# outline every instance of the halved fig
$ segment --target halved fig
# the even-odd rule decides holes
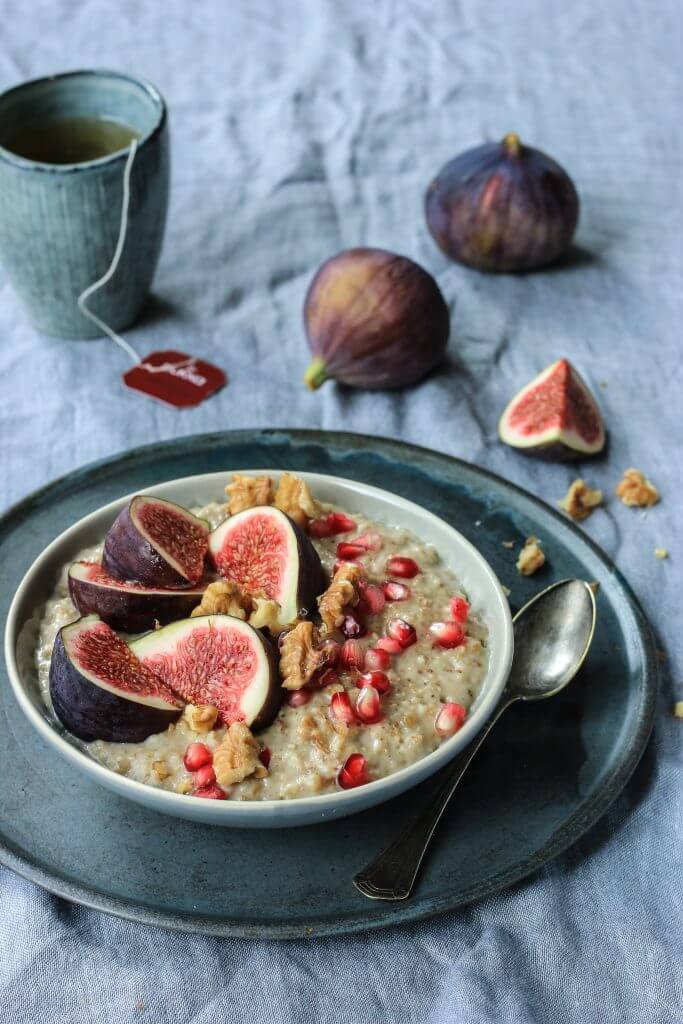
[[[50,693],[56,715],[68,731],[85,741],[139,742],[151,735],[164,730],[180,716],[182,704],[164,683],[139,661],[120,637],[96,615],[88,615],[62,628],[55,639],[49,674]]]
[[[279,625],[285,627],[299,617],[305,617],[315,609],[317,596],[325,589],[327,584],[320,559],[309,537],[284,513],[275,507],[256,506],[228,518],[211,533],[209,544],[210,557],[220,574],[238,584],[242,590],[250,594],[261,594],[280,605]]]
[[[110,575],[124,582],[136,582],[153,588],[182,589],[195,585],[202,577],[209,536],[208,524],[184,508],[169,501],[138,494],[120,513],[105,537],[102,565]]]
[[[170,689],[187,701],[196,705],[212,705],[218,709],[220,722],[227,725],[240,720],[256,730],[272,722],[279,708],[282,694],[278,673],[278,657],[275,647],[258,631],[245,622],[229,615],[207,615],[183,620],[154,631],[134,641],[130,648],[136,657]]]
[[[499,422],[499,435],[505,443],[525,453],[546,458],[570,459],[599,453],[604,448],[606,436],[603,422],[596,402],[583,380],[568,360],[563,358],[546,368],[514,397],[505,409]]]
[[[81,615],[95,613],[112,628],[130,633],[142,633],[154,628],[156,621],[163,625],[188,616],[192,610],[201,600],[205,585],[183,590],[165,590],[121,581],[113,577],[97,562],[79,561],[72,564],[68,573],[68,585],[71,599]]]

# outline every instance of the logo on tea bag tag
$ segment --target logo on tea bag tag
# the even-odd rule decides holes
[[[142,392],[150,397],[169,405],[180,408],[196,406],[227,383],[227,377],[223,370],[207,362],[190,355],[173,350],[162,350],[150,354],[123,374],[123,381],[129,388]]]

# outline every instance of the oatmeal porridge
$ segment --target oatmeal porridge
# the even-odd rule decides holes
[[[228,505],[219,501],[191,511],[208,525],[212,567],[223,573],[198,592],[191,617],[147,634],[154,640],[205,623],[239,621],[242,632],[255,628],[266,646],[274,668],[277,700],[264,727],[226,702],[199,699],[176,687],[172,675],[163,679],[178,700],[171,724],[135,743],[98,738],[84,746],[100,763],[132,779],[178,793],[234,800],[281,800],[327,793],[385,777],[428,755],[461,726],[481,687],[487,671],[487,628],[453,573],[441,562],[438,552],[405,529],[370,520],[354,511],[319,504],[306,492],[295,492],[298,481],[292,476],[284,494],[262,478],[240,489],[238,476],[228,490]],[[221,532],[261,509],[296,523],[297,537],[305,534],[322,564],[314,607],[305,609],[309,617],[281,622],[282,607],[265,588],[245,588],[232,580],[223,555],[229,550]],[[68,565],[64,567],[55,591],[44,608],[35,657],[43,699],[51,710],[50,669],[57,631],[80,617],[69,593]],[[103,544],[81,551],[78,563],[100,564]],[[118,629],[116,635],[133,642],[129,658],[141,657],[146,645]],[[160,660],[146,662],[156,673]]]

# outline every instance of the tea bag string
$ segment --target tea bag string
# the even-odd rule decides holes
[[[131,172],[137,149],[137,139],[132,139],[130,149],[124,169],[123,180],[123,194],[120,225],[117,243],[112,261],[105,274],[87,288],[78,296],[77,303],[81,313],[97,326],[105,334],[128,354],[134,363],[141,363],[141,358],[129,343],[118,334],[86,306],[86,300],[108,282],[113,277],[119,264],[125,242],[127,230],[130,199],[130,184]]]

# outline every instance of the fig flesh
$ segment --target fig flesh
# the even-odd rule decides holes
[[[105,623],[95,615],[88,615],[62,628],[55,639],[49,674],[50,693],[56,715],[67,730],[84,741],[139,742],[151,735],[164,730],[181,715],[182,704],[160,679],[139,662],[126,643]]]
[[[140,661],[171,690],[192,704],[213,706],[218,709],[220,722],[227,725],[240,720],[256,730],[272,722],[280,706],[282,693],[278,673],[278,657],[275,647],[258,631],[242,620],[226,615],[208,615],[178,621],[138,639],[131,644],[131,650]]]
[[[177,619],[185,618],[200,601],[205,588],[203,585],[185,590],[167,590],[143,586],[139,584],[122,582],[109,574],[98,562],[79,561],[72,564],[68,573],[68,585],[71,599],[81,615],[95,613],[113,629],[131,633],[141,633],[154,628],[156,622],[164,625]]]
[[[598,454],[604,448],[606,436],[602,419],[596,402],[583,380],[568,360],[563,358],[547,367],[512,399],[501,416],[498,429],[501,440],[524,453],[548,458],[569,459]]]
[[[413,384],[435,368],[444,358],[449,335],[449,309],[437,284],[429,273],[410,259],[381,249],[357,248],[341,252],[321,266],[309,287],[304,306],[304,323],[314,359],[304,377],[305,383],[314,390],[330,377],[357,388],[396,388]]]
[[[113,577],[124,582],[136,582],[148,587],[171,589],[188,588],[198,583],[203,574],[209,534],[208,524],[180,506],[162,499],[138,495],[120,512],[105,539],[102,561],[103,568]]]
[[[505,272],[526,271],[552,263],[567,249],[575,231],[579,210],[579,199],[572,181],[564,169],[541,151],[521,144],[517,135],[509,134],[499,143],[487,143],[462,153],[443,167],[429,187],[425,199],[425,209],[428,228],[439,246],[449,257],[479,270]]]
[[[239,586],[242,591],[255,596],[264,596],[280,605],[277,626],[284,628],[298,618],[304,618],[316,609],[316,597],[326,588],[327,583],[320,559],[310,539],[284,512],[273,506],[255,506],[228,518],[211,533],[209,544],[210,557],[219,573]]]

